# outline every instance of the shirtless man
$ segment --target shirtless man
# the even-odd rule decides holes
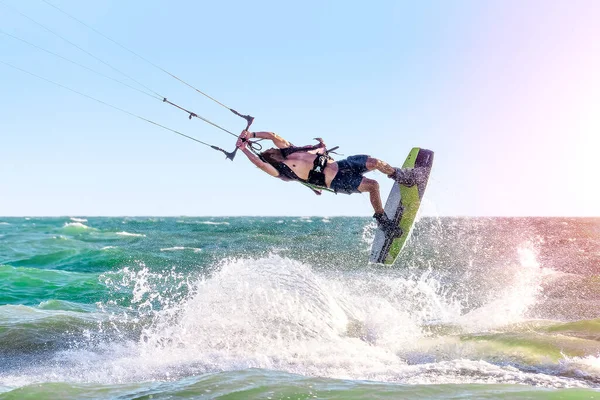
[[[315,138],[319,143],[314,146],[295,147],[291,143],[272,132],[250,132],[245,130],[240,134],[236,145],[248,158],[256,166],[270,175],[286,181],[297,180],[314,186],[329,188],[338,193],[350,194],[368,192],[375,213],[373,216],[376,220],[379,227],[388,235],[399,236],[403,232],[385,215],[380,195],[379,183],[375,180],[364,177],[363,174],[373,170],[377,170],[400,183],[409,186],[414,185],[417,177],[413,169],[406,169],[394,168],[382,161],[366,155],[355,155],[336,162],[328,154],[325,144],[321,138]],[[256,154],[247,146],[249,140],[254,138],[271,140],[276,147]],[[317,194],[321,194],[321,190],[313,189]]]

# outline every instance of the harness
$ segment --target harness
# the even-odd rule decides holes
[[[324,171],[328,163],[332,159],[329,155],[329,153],[338,154],[333,151],[339,148],[339,145],[329,150],[325,149],[324,154],[317,154],[313,163],[313,167],[309,172],[307,180],[301,178],[287,165],[284,162],[270,163],[279,173],[279,178],[285,181],[289,181],[293,180],[301,182],[312,190],[317,194],[321,194],[321,189],[330,190],[326,187],[326,183]],[[321,145],[308,145],[300,147],[293,146],[286,148],[279,149],[283,158],[285,159],[291,154],[298,152],[306,152],[321,148]],[[269,162],[260,155],[259,158],[264,162]]]
[[[318,155],[315,159],[313,164],[313,168],[309,171],[308,178],[308,183],[319,186],[326,186],[324,170],[326,168],[329,158],[327,152],[323,155]]]

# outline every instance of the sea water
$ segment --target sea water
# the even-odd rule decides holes
[[[108,398],[292,399],[505,398],[600,398],[600,218],[423,218],[418,221],[409,243],[392,268],[367,264],[375,224],[368,218],[332,217],[252,217],[98,218],[74,216],[58,218],[0,218],[0,399],[43,398],[55,399]]]

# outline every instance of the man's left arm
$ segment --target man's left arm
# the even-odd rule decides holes
[[[243,131],[236,143],[236,147],[240,149],[253,164],[268,174],[275,177],[279,176],[279,172],[273,166],[268,163],[264,162],[251,151],[247,148],[248,138],[251,133],[247,131]]]

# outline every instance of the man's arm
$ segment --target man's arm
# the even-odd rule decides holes
[[[276,147],[281,148],[285,148],[290,147],[293,145],[291,143],[276,134],[272,132],[255,132],[251,134],[251,137],[253,137],[270,140],[274,143]]]
[[[248,158],[252,163],[262,170],[270,175],[275,177],[279,176],[279,172],[271,165],[260,160],[257,156],[244,146],[241,150]]]
[[[279,172],[273,166],[268,163],[264,162],[258,157],[250,150],[246,147],[248,138],[253,135],[247,131],[243,131],[237,141],[236,145],[247,157],[253,164],[262,170],[270,175],[275,177],[279,176]],[[268,133],[266,132],[260,132],[263,133]],[[255,136],[258,137],[258,135]]]

